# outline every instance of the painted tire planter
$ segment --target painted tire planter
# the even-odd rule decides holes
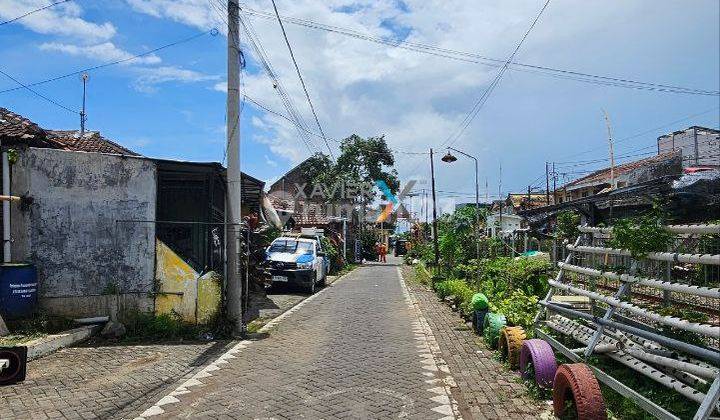
[[[598,382],[590,368],[586,364],[580,363],[574,364],[564,364],[559,367],[555,375],[553,386],[553,406],[555,416],[563,419],[566,414],[567,402],[572,399],[578,420],[607,420],[606,406]]]
[[[496,348],[502,328],[506,326],[506,319],[503,314],[493,313],[488,313],[485,317],[483,323],[483,334],[486,344],[491,348]]]
[[[519,361],[519,357],[521,348],[526,336],[525,330],[520,326],[514,326],[510,327],[506,326],[501,331],[498,345],[502,358],[508,361],[511,370],[517,370]]]
[[[483,330],[484,320],[488,312],[487,308],[484,310],[475,310],[473,314],[473,328],[476,334],[483,335]]]
[[[471,300],[471,304],[472,308],[476,311],[487,310],[489,307],[489,303],[488,299],[483,293],[477,293],[472,296]]]
[[[530,339],[523,342],[520,350],[519,359],[519,369],[524,379],[529,379],[534,372],[534,380],[538,386],[548,389],[552,388],[553,382],[557,369],[557,364],[552,347],[546,341],[539,339]],[[529,371],[532,366],[533,373]]]

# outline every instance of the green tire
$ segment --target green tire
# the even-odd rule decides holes
[[[485,341],[488,346],[492,348],[497,348],[498,342],[502,328],[506,325],[506,318],[503,314],[493,313],[488,313],[485,317],[484,322],[483,333]]]
[[[488,299],[483,293],[477,293],[472,296],[471,302],[472,310],[479,311],[487,309],[489,307],[489,303]]]

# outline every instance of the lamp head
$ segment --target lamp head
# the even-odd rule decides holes
[[[449,163],[455,162],[458,159],[453,155],[451,154],[449,150],[448,150],[447,154],[440,159],[443,161]]]

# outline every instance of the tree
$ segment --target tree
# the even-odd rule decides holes
[[[338,178],[352,182],[367,182],[374,183],[377,179],[385,182],[393,193],[397,193],[400,184],[397,172],[393,167],[395,162],[393,154],[387,145],[384,136],[364,138],[354,134],[341,141],[341,154],[335,166],[335,173]]]
[[[341,154],[334,164],[326,154],[318,152],[306,160],[301,166],[306,178],[314,184],[332,185],[341,181],[356,183],[369,183],[374,184],[377,179],[385,182],[393,193],[397,193],[400,184],[396,170],[392,169],[394,162],[394,157],[385,140],[384,136],[364,138],[354,134],[341,141]]]

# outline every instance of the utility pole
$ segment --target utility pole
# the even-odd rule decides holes
[[[549,163],[545,161],[546,179],[546,205],[550,206],[549,179]]]
[[[80,113],[80,137],[82,138],[85,132],[86,114],[86,83],[90,76],[86,73],[83,73],[81,77],[83,84],[83,86],[82,109]]]
[[[437,219],[436,198],[435,181],[434,170],[433,151],[430,147],[430,155],[431,177],[432,198],[433,204],[433,243],[435,264],[436,270],[439,265],[439,253]]]
[[[557,174],[555,171],[555,162],[552,162],[553,186],[553,204],[557,204],[558,203],[557,194]]]
[[[241,237],[240,233],[242,220],[241,211],[241,186],[240,155],[239,77],[240,65],[239,20],[239,7],[238,0],[228,0],[228,22],[227,79],[227,157],[228,161],[227,174],[226,231],[226,271],[227,315],[234,322],[233,333],[237,335],[244,333],[244,324],[242,306],[242,275],[240,264]]]

